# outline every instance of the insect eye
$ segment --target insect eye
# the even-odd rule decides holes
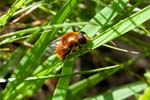
[[[79,42],[79,44],[86,44],[87,42],[87,40],[85,36],[83,35],[87,33],[81,31],[81,33],[80,31],[78,36]]]

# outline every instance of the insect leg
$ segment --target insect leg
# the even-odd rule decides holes
[[[68,50],[63,56],[62,63],[64,61],[66,57],[72,50],[70,47]]]

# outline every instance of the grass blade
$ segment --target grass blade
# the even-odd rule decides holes
[[[101,95],[99,95],[97,96],[84,99],[85,100],[96,100],[94,99],[99,100],[122,100],[126,99],[130,96],[131,96],[136,93],[142,91],[145,87],[146,89],[147,84],[143,82],[139,81],[140,82],[136,82],[134,83],[128,84],[117,89],[116,90],[107,92]]]
[[[70,81],[70,77],[72,76],[69,76],[65,77],[60,77],[58,82],[54,93],[53,96],[52,100],[65,100],[66,99],[66,95],[68,90],[68,88]],[[67,74],[71,74],[72,73],[73,65],[73,59],[69,60],[68,59],[65,63],[64,61],[64,66],[63,66],[61,74],[63,75],[67,73]]]
[[[24,4],[25,0],[16,0],[14,4],[12,6],[7,12],[7,13],[0,17],[0,28],[6,24],[9,19],[10,19],[17,9],[18,9]]]

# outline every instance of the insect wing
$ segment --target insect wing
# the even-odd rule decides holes
[[[56,53],[55,52],[56,47],[58,44],[60,40],[60,38],[58,38],[49,43],[46,49],[45,57],[46,56],[47,57]]]

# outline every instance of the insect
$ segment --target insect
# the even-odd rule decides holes
[[[81,31],[82,32],[69,32],[61,36],[58,41],[55,48],[55,52],[58,58],[64,60],[66,56],[67,55],[72,52],[74,52],[76,48],[77,48],[81,49],[81,45],[83,45],[87,43],[87,40],[89,40],[89,38],[85,32]]]

